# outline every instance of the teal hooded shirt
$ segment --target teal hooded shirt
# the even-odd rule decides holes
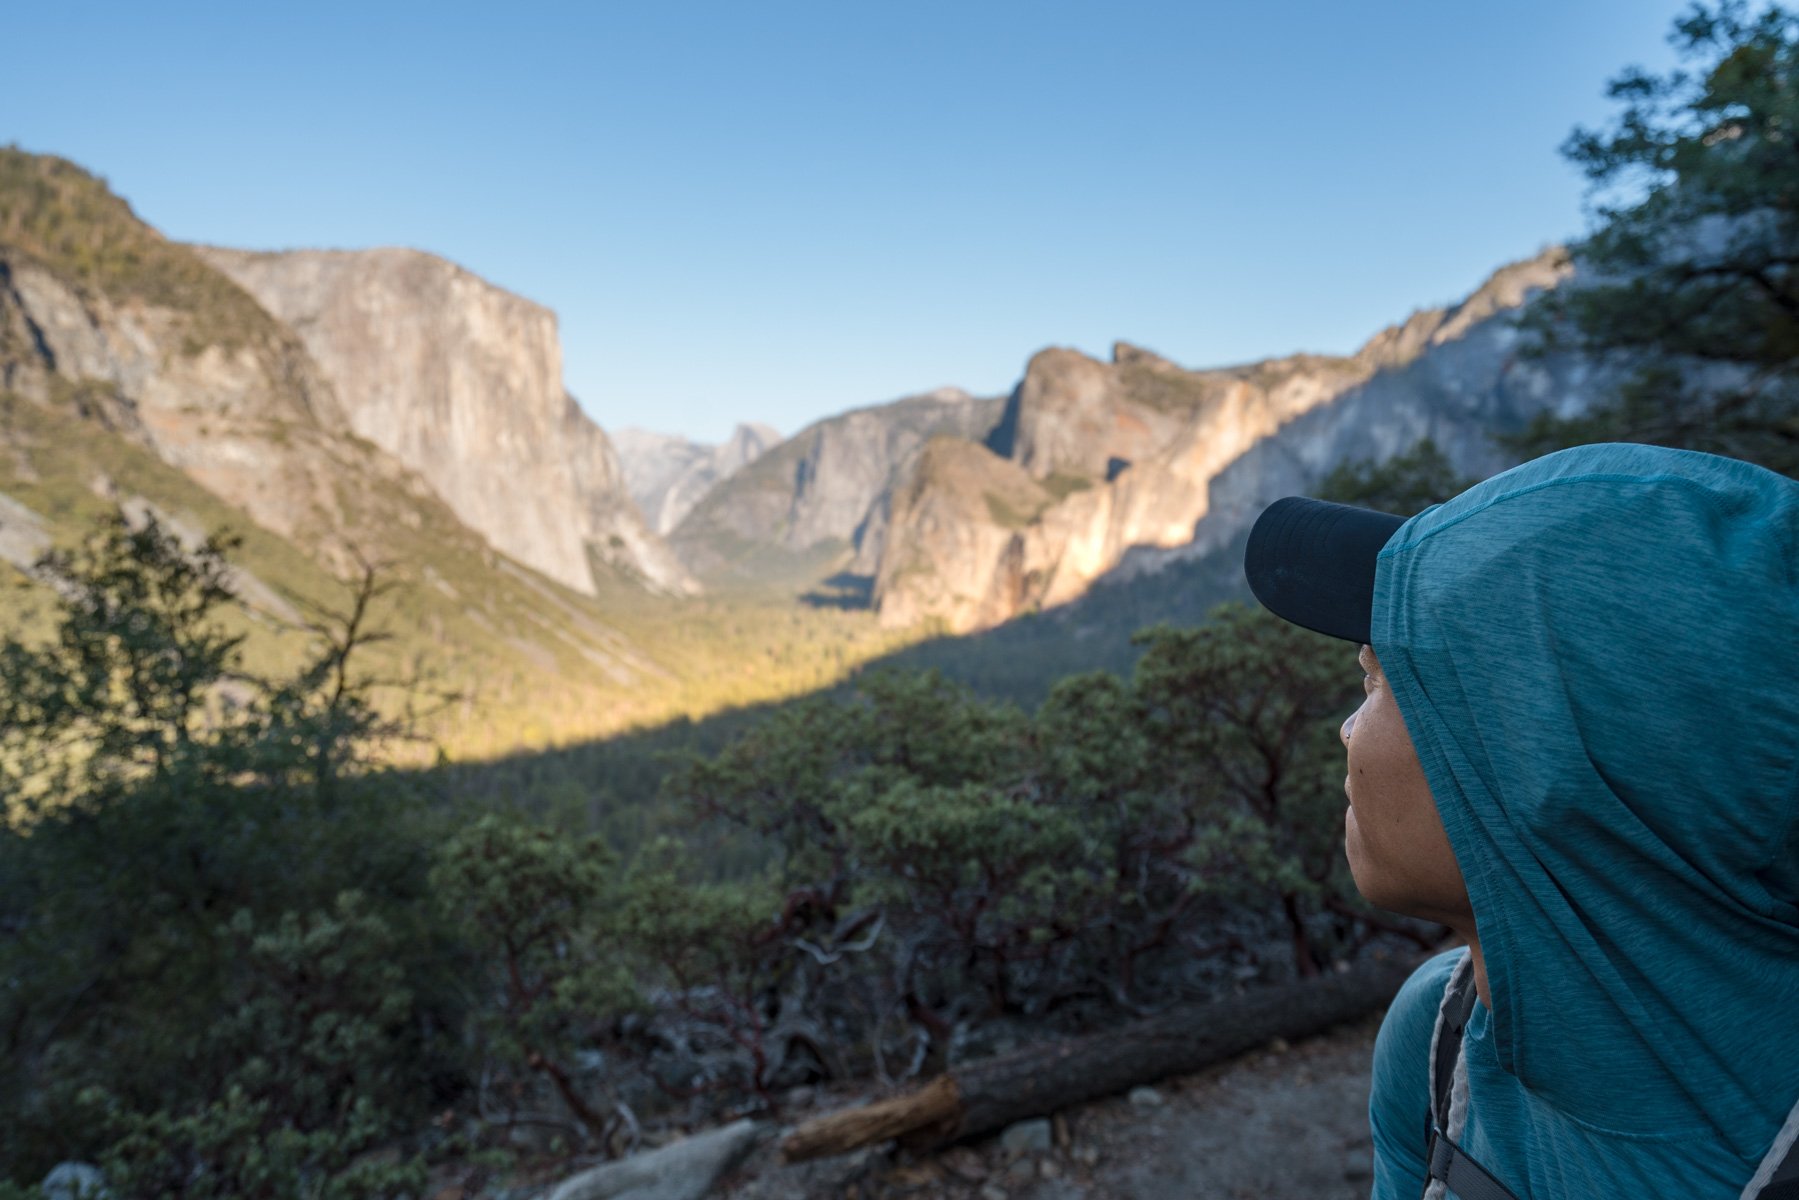
[[[1486,966],[1492,1008],[1478,1004],[1466,1037],[1470,1111],[1462,1145],[1522,1200],[1626,1196],[1735,1200],[1799,1098],[1799,483],[1738,460],[1640,445],[1598,445],[1548,455],[1495,477],[1405,523],[1378,556],[1371,636],[1467,885]],[[1430,1033],[1455,951],[1422,966],[1392,1005],[1376,1045],[1371,1113],[1376,1153],[1375,1200],[1416,1200],[1423,1186]]]

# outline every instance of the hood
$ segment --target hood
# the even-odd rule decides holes
[[[1799,483],[1742,461],[1657,447],[1615,444],[1565,450],[1519,466],[1409,520],[1379,555],[1371,634],[1466,881],[1489,977],[1492,1034],[1501,1066],[1559,1110],[1601,1131],[1722,1136],[1739,1154],[1758,1154],[1799,1093],[1799,560]]]

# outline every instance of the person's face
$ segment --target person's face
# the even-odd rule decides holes
[[[1343,724],[1340,735],[1347,750],[1348,763],[1345,849],[1356,886],[1369,903],[1393,911],[1455,926],[1472,917],[1467,891],[1404,721],[1372,648],[1363,644],[1358,657],[1364,672],[1365,701]]]

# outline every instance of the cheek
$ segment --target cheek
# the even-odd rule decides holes
[[[1394,781],[1391,759],[1393,747],[1387,723],[1387,712],[1379,695],[1370,695],[1346,723],[1352,735],[1346,742],[1347,791],[1350,803],[1358,815],[1363,837],[1373,836],[1378,843],[1388,840]]]
[[[1341,734],[1346,753],[1346,762],[1352,790],[1366,772],[1369,758],[1370,723],[1367,719],[1367,704],[1366,702],[1345,720]]]

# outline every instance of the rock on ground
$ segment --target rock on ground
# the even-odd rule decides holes
[[[731,1125],[699,1134],[656,1150],[585,1171],[563,1182],[549,1193],[549,1200],[698,1200],[707,1194],[718,1177],[736,1165],[753,1149],[767,1126],[743,1119]]]
[[[89,1164],[74,1162],[64,1162],[56,1165],[43,1180],[41,1190],[45,1200],[108,1200],[110,1193],[98,1168]]]

